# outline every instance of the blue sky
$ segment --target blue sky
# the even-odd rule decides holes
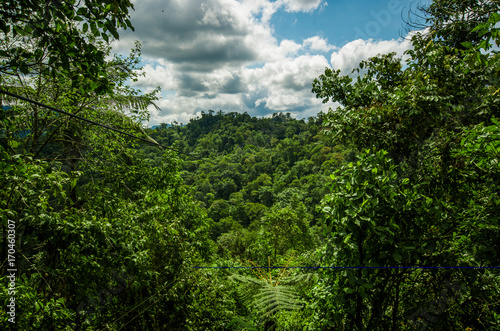
[[[409,0],[366,1],[330,0],[135,0],[131,21],[136,31],[121,31],[120,40],[113,43],[113,49],[118,53],[127,53],[136,39],[141,42],[144,77],[133,83],[134,87],[143,91],[149,91],[158,86],[162,88],[161,99],[157,102],[162,111],[152,110],[150,125],[175,121],[185,123],[207,109],[227,111],[247,112],[253,116],[269,116],[276,112],[290,112],[295,118],[306,118],[336,107],[335,103],[324,105],[311,92],[311,82],[324,71],[325,67],[340,69],[347,75],[361,61],[380,53],[396,52],[400,57],[411,45],[406,35],[401,16],[406,17],[410,6],[415,9],[417,2]]]
[[[401,18],[401,13],[406,15],[410,6],[416,8],[416,3],[412,1],[397,0],[389,1],[374,1],[362,0],[354,1],[339,0],[335,1],[329,1],[327,5],[308,13],[288,13],[283,9],[279,11],[271,21],[278,37],[296,40],[305,39],[313,35],[321,35],[327,38],[334,45],[341,46],[350,41],[360,38],[373,38],[389,40],[399,38],[403,22]]]

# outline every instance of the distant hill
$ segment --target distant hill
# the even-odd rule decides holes
[[[149,128],[152,129],[161,128],[162,126],[163,125],[155,125]],[[169,128],[170,127],[172,127],[172,125],[170,124],[164,124],[163,126]]]
[[[183,153],[197,156],[193,158],[180,156],[185,159],[182,175],[186,184],[194,188],[196,199],[207,209],[209,217],[217,223],[224,219],[233,225],[233,221],[246,228],[266,214],[269,208],[283,208],[288,205],[296,211],[300,200],[304,205],[304,219],[310,219],[312,224],[316,224],[320,217],[315,207],[329,190],[330,174],[349,158],[350,154],[344,147],[331,145],[327,136],[318,134],[323,125],[323,113],[306,121],[294,119],[289,114],[275,113],[271,118],[255,118],[246,113],[228,113],[208,111],[184,126],[158,126],[155,132],[147,133],[159,143],[165,146],[172,146]],[[144,157],[152,160],[154,165],[161,165],[164,157],[154,146],[141,145]],[[229,230],[219,224],[212,229],[211,235],[214,240]]]

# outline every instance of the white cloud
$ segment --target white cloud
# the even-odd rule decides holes
[[[280,52],[279,53],[285,56],[297,54],[300,49],[301,51],[302,46],[298,44],[291,40],[282,40],[279,47]]]
[[[345,70],[347,75],[360,61],[377,54],[395,51],[400,54],[409,47],[409,42],[392,40],[388,41],[356,40],[339,49],[320,36],[312,36],[302,41],[277,40],[269,20],[281,8],[288,11],[305,12],[316,10],[327,3],[323,0],[177,0],[173,1],[155,0],[143,0],[135,2],[136,11],[132,13],[132,21],[137,32],[121,31],[121,39],[112,46],[115,51],[127,53],[137,38],[142,44],[145,77],[140,77],[132,86],[147,92],[158,86],[162,87],[162,99],[157,102],[162,111],[151,110],[150,125],[173,122],[188,123],[190,119],[209,109],[227,112],[247,112],[253,116],[267,116],[277,111],[289,112],[298,117],[307,117],[328,109],[311,91],[313,79],[319,76],[331,63],[334,68]]]
[[[317,107],[319,104],[311,92],[311,85],[314,78],[320,75],[328,64],[327,59],[320,55],[304,55],[293,59],[289,59],[278,62],[270,63],[259,69],[246,69],[245,74],[250,93],[257,95],[262,89],[266,89],[266,94],[254,101],[256,106],[264,106],[273,111],[286,111],[298,108],[304,110],[308,107]]]
[[[308,48],[312,51],[326,52],[337,49],[337,47],[333,45],[329,45],[327,40],[324,39],[318,36],[315,36],[304,40],[303,46]]]
[[[311,92],[312,80],[324,71],[328,65],[328,61],[323,55],[303,55],[295,58],[289,57],[282,57],[280,61],[268,62],[261,68],[242,68],[238,70],[219,69],[209,73],[197,72],[186,73],[169,71],[168,67],[159,65],[155,67],[149,65],[145,66],[146,77],[141,78],[132,85],[146,90],[158,85],[168,87],[169,92],[163,94],[163,99],[158,102],[162,112],[153,112],[151,118],[151,124],[156,124],[161,122],[169,123],[175,120],[185,122],[202,110],[212,109],[216,110],[246,112],[254,116],[263,116],[278,111],[290,111],[298,115],[305,111],[316,113],[323,108],[321,102]],[[162,90],[167,91],[167,87]]]
[[[162,65],[158,63],[156,66],[150,64],[146,64],[141,71],[145,74],[138,77],[136,82],[132,82],[131,85],[137,88],[141,88],[145,93],[149,92],[156,87],[160,86],[162,90],[167,91],[176,89],[178,85],[177,81],[172,70],[172,64],[166,64],[162,61],[164,64]]]
[[[313,11],[317,9],[322,5],[327,5],[326,1],[322,0],[282,0],[281,2],[283,3],[287,11],[294,12],[309,12]]]
[[[349,74],[352,70],[358,66],[361,61],[366,60],[379,54],[386,54],[394,51],[398,57],[402,57],[404,52],[412,47],[411,42],[408,37],[403,40],[373,41],[373,39],[365,40],[359,39],[348,43],[337,51],[332,53],[331,58],[331,65],[335,70],[340,69],[343,74]]]
[[[207,71],[230,65],[239,66],[256,60],[260,55],[253,46],[253,40],[259,40],[265,42],[273,39],[271,29],[267,27],[255,19],[254,14],[246,4],[235,0],[188,0],[176,1],[142,0],[135,5],[136,10],[132,14],[132,20],[136,32],[123,31],[119,41],[115,42],[113,46],[117,51],[123,51],[130,48],[134,40],[139,39],[142,44],[142,50],[145,57],[166,59],[178,65],[184,70]],[[259,11],[260,6],[253,9]]]
[[[122,30],[120,40],[114,43],[113,48],[118,52],[127,52],[131,47],[136,39],[141,40],[143,53],[145,57],[166,59],[181,66],[183,70],[207,71],[232,65],[237,67],[257,61],[276,59],[276,41],[269,21],[273,14],[280,8],[296,12],[306,12],[314,10],[325,4],[324,0],[280,0],[276,1],[264,0],[181,0],[174,1],[153,0],[140,0],[135,5],[135,10],[132,14],[132,21],[136,31]],[[292,46],[289,42],[282,46]],[[319,45],[317,40],[314,45]]]
[[[269,23],[272,16],[282,5],[281,3],[277,2],[272,2],[268,0],[243,0],[242,5],[254,16],[262,15],[260,21],[265,24]]]

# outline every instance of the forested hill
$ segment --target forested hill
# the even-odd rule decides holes
[[[186,184],[193,187],[195,196],[202,206],[208,210],[208,215],[213,221],[212,237],[215,241],[221,233],[248,227],[253,223],[255,229],[262,217],[278,209],[296,207],[299,203],[306,212],[303,216],[307,224],[316,224],[319,217],[316,206],[329,190],[328,186],[331,173],[341,165],[348,156],[347,150],[340,146],[328,142],[329,138],[321,134],[324,113],[306,120],[292,119],[290,114],[276,113],[270,118],[255,118],[247,114],[215,112],[210,111],[201,113],[201,117],[191,120],[187,125],[161,126],[149,131],[150,136],[162,145],[170,146],[200,159],[181,156],[185,159],[182,175]],[[155,146],[143,146],[141,151],[157,165],[161,161],[161,155]]]

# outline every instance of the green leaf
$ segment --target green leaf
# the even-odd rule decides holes
[[[488,20],[488,23],[493,24],[495,24],[499,22],[500,20],[500,13],[496,12],[492,12],[491,11],[490,16]]]
[[[473,47],[473,46],[472,42],[468,41],[460,43],[465,47],[469,49]]]
[[[111,33],[112,34],[114,38],[118,40],[119,39],[119,35],[117,31],[114,26],[110,25],[109,24],[108,28]]]
[[[363,286],[364,287],[368,289],[372,289],[374,286],[373,284],[369,283],[364,283]]]
[[[399,263],[401,262],[402,258],[398,251],[396,251],[393,253],[393,257],[396,262]]]
[[[358,289],[357,288],[359,294],[364,298],[368,297],[367,296],[367,294],[366,294],[364,286],[359,286]]]
[[[475,32],[479,30],[483,29],[488,26],[484,23],[482,23],[478,25],[470,32]]]

